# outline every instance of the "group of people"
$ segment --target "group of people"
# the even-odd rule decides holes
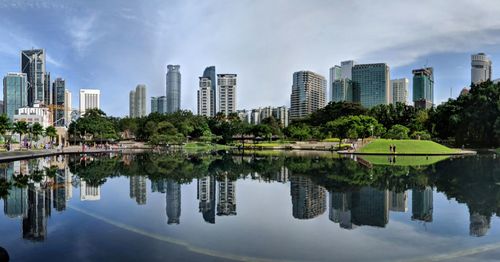
[[[391,154],[392,153],[396,153],[396,145],[393,145],[393,144],[389,146]]]

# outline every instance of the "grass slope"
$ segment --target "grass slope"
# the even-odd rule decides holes
[[[430,154],[428,155],[437,154],[446,154],[457,153],[458,151],[439,144],[432,141],[424,140],[399,140],[381,139],[377,139],[368,144],[362,148],[357,151],[360,153],[385,153],[390,154],[390,145],[396,145],[396,154]]]

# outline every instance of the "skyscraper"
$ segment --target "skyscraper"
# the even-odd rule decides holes
[[[228,216],[237,214],[236,209],[236,192],[235,194],[236,186],[236,182],[229,179],[226,174],[218,183],[219,187],[218,193],[217,214],[219,216]]]
[[[216,70],[215,66],[210,66],[204,69],[203,77],[210,79],[211,83],[210,102],[210,114],[211,116],[215,116],[217,112],[217,85]]]
[[[380,190],[370,187],[363,187],[357,192],[352,192],[352,222],[356,225],[360,226],[365,225],[380,227],[384,227],[388,223],[389,217],[389,195],[387,190]]]
[[[198,179],[197,199],[199,200],[199,212],[201,212],[203,217],[206,222],[213,224],[215,223],[215,214],[216,198],[215,200],[216,188],[215,177],[211,176],[206,176]]]
[[[209,116],[214,116],[212,113],[212,96],[211,92],[212,90],[212,86],[210,78],[206,77],[200,77],[199,80],[199,89],[197,92],[198,105],[198,109],[197,111],[198,115],[206,116],[211,117]]]
[[[412,189],[412,215],[411,220],[418,220],[428,222],[432,222],[433,218],[433,192],[432,188],[427,186],[424,190],[416,189]]]
[[[169,180],[167,181],[166,198],[166,212],[168,221],[166,222],[169,224],[179,224],[180,222],[181,208],[181,186],[179,183]]]
[[[138,84],[135,90],[130,91],[129,96],[129,116],[133,118],[136,117],[142,117],[147,115],[146,102],[146,86],[142,84]]]
[[[310,219],[320,215],[324,213],[326,209],[326,191],[324,188],[313,183],[311,179],[305,176],[298,175],[294,175],[290,177],[290,190],[292,201],[292,214],[294,218],[301,219]]]
[[[147,197],[146,188],[146,177],[142,176],[136,176],[138,175],[130,177],[130,189],[129,194],[131,199],[135,199],[135,200],[138,205],[142,205],[146,204]]]
[[[51,88],[51,82],[50,73],[48,72],[45,73],[44,86],[44,91],[42,104],[46,105],[47,106],[53,104],[52,101],[53,100]]]
[[[285,106],[282,106],[278,107],[272,108],[272,116],[279,122],[281,127],[284,128],[288,126],[289,122],[289,111],[287,107]]]
[[[9,73],[4,77],[3,82],[4,112],[12,121],[14,115],[18,113],[18,109],[24,107],[28,106],[27,81],[27,77],[25,73]]]
[[[65,91],[65,122],[68,126],[71,122],[72,118],[71,119],[72,107],[72,94],[67,88]]]
[[[370,108],[380,104],[388,104],[391,102],[390,85],[390,70],[386,63],[378,63],[374,64],[361,64],[355,65],[352,69],[353,100],[353,101],[358,102],[365,107]]]
[[[52,88],[52,95],[53,93],[52,104],[55,105],[55,106],[53,110],[53,122],[54,126],[64,126],[67,124],[65,120],[65,101],[66,95],[65,80],[61,78],[57,78],[53,83]]]
[[[47,220],[51,213],[51,188],[42,188],[38,185],[30,184],[28,187],[28,205],[27,216],[23,218],[23,238],[32,241],[44,241],[47,236]]]
[[[237,74],[217,74],[217,78],[219,106],[219,112],[221,112],[226,116],[230,114],[236,112],[237,104],[236,98],[237,84]]]
[[[80,89],[79,106],[80,115],[83,116],[85,113],[87,109],[100,109],[100,90],[96,89]]]
[[[290,120],[300,119],[325,106],[326,100],[326,81],[324,77],[311,71],[298,71],[293,74],[293,81],[291,97]]]
[[[471,55],[471,80],[472,84],[479,84],[488,80],[491,80],[492,72],[492,63],[491,61],[485,53],[477,53],[479,54],[475,54]]]
[[[342,61],[340,66],[336,65],[330,69],[329,87],[330,89],[330,101],[340,102],[341,101],[347,101],[352,102],[352,69],[356,62],[352,60]]]
[[[167,68],[168,69],[166,77],[166,87],[167,109],[167,113],[173,113],[180,110],[181,104],[181,80],[180,65],[168,65]]]
[[[28,105],[31,106],[35,103],[44,103],[46,98],[45,95],[45,91],[49,88],[44,85],[47,85],[48,81],[46,81],[47,74],[46,73],[46,58],[44,49],[33,49],[29,50],[25,50],[21,51],[21,72],[26,74],[27,78]]]
[[[434,102],[433,97],[434,89],[433,68],[429,66],[428,68],[416,69],[412,71],[413,75],[413,101],[416,108],[428,109],[432,107]]]
[[[400,79],[395,79],[391,80],[392,104],[393,102],[393,104],[400,103],[406,104],[408,95],[408,91],[409,81],[407,78],[402,78]]]
[[[157,97],[151,97],[151,113],[158,113],[163,114],[167,113],[167,98],[164,96],[161,96]]]

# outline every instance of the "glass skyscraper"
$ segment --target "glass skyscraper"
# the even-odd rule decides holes
[[[61,78],[57,78],[53,83],[52,88],[53,88],[52,92],[53,96],[52,100],[53,104],[57,107],[53,110],[53,121],[55,126],[65,126],[66,122],[65,117],[65,80]]]
[[[378,63],[374,64],[363,64],[355,65],[352,69],[353,97],[353,101],[361,103],[361,105],[367,108],[370,108],[380,104],[388,104],[391,102],[390,85],[390,70],[386,63]]]
[[[433,70],[432,66],[427,68],[417,69],[412,71],[413,75],[413,100],[416,108],[421,108],[428,109],[432,107],[434,102],[433,95],[434,87]]]
[[[217,101],[217,85],[216,70],[215,66],[210,66],[204,69],[203,76],[205,78],[209,78],[211,82],[210,99],[210,114],[211,116],[215,116],[217,112],[217,105],[216,107]]]
[[[19,108],[24,107],[28,105],[27,82],[27,78],[26,74],[22,73],[9,73],[4,77],[3,82],[4,108],[4,112],[12,121],[14,115],[17,114]]]
[[[31,107],[35,102],[41,103],[46,101],[45,91],[49,88],[45,85],[49,85],[50,80],[46,81],[46,77],[50,77],[46,73],[46,58],[44,49],[33,49],[29,50],[25,50],[21,51],[21,72],[26,74],[28,86],[27,85],[28,95],[28,103]]]
[[[172,113],[180,110],[181,96],[181,75],[179,70],[181,66],[177,65],[168,65],[167,67],[168,69],[166,77],[166,87],[167,109],[167,113]]]
[[[158,97],[151,97],[151,113],[155,113],[156,112],[161,114],[165,114],[167,109],[167,99],[165,96],[162,96]]]

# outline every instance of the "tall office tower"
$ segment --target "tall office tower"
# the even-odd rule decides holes
[[[220,112],[227,116],[231,113],[235,113],[237,106],[236,96],[237,86],[237,74],[217,74],[218,96],[219,104],[218,102],[219,107],[218,108]]]
[[[475,54],[471,55],[471,80],[472,84],[479,84],[488,80],[491,80],[492,72],[492,63],[491,61],[485,53],[477,53],[479,54]]]
[[[374,64],[363,64],[355,65],[352,69],[353,100],[353,102],[359,102],[363,106],[369,108],[382,104],[391,104],[392,98],[390,91],[390,70],[386,63],[378,63]]]
[[[68,127],[71,122],[72,103],[72,94],[67,88],[65,91],[65,99],[64,97],[65,103],[65,122]]]
[[[324,213],[326,209],[326,191],[324,188],[313,183],[311,179],[305,176],[298,175],[294,175],[290,177],[290,189],[292,201],[292,213],[294,218],[301,219],[310,219],[320,215]]]
[[[216,188],[215,177],[211,176],[207,176],[202,178],[198,179],[197,183],[198,187],[197,194],[197,198],[199,201],[199,211],[202,215],[205,221],[214,225],[215,221],[215,216],[216,198],[215,200]]]
[[[413,75],[413,97],[414,107],[419,108],[428,109],[432,107],[434,102],[433,97],[434,89],[433,68],[431,67],[427,68],[417,69],[412,71]]]
[[[470,213],[470,219],[469,234],[472,236],[480,237],[486,235],[490,227],[490,216],[488,216],[482,215],[476,212],[469,211]]]
[[[329,219],[335,223],[339,223],[340,228],[351,229],[356,227],[352,222],[351,208],[352,208],[351,192],[330,192],[330,196],[329,203],[330,204],[329,211]]]
[[[142,205],[146,204],[147,197],[146,192],[146,177],[142,176],[134,176],[130,177],[130,187],[129,194],[131,199],[135,199],[135,200],[138,205]]]
[[[168,69],[166,77],[166,87],[167,109],[167,113],[173,113],[180,110],[181,104],[181,80],[180,65],[168,65],[167,68]]]
[[[136,104],[135,101],[136,101],[135,97],[136,93],[135,90],[131,90],[129,93],[129,117],[131,118],[135,118],[135,117],[136,107],[135,109]]]
[[[53,112],[53,125],[56,126],[64,126],[68,124],[65,120],[66,119],[65,114],[66,104],[65,106],[66,100],[65,102],[66,95],[65,80],[61,78],[57,78],[53,83],[52,88],[52,95],[53,93],[52,104],[54,105]]]
[[[165,96],[162,96],[158,97],[151,97],[151,113],[158,113],[163,114],[167,113],[167,99]]]
[[[51,91],[51,83],[50,72],[46,72],[45,74],[44,85],[44,97],[42,103],[43,104],[47,106],[50,105],[52,105],[53,95]]]
[[[32,241],[44,241],[47,235],[47,220],[51,213],[51,188],[49,187],[45,189],[35,185],[31,183],[28,187],[28,205],[27,216],[23,220],[23,238]]]
[[[27,95],[28,105],[31,106],[36,102],[41,103],[45,101],[45,97],[44,93],[46,89],[45,85],[47,84],[46,77],[46,64],[45,49],[32,49],[30,50],[25,50],[21,51],[21,72],[26,74],[27,78]]]
[[[3,80],[3,94],[4,112],[12,121],[14,115],[18,114],[18,109],[24,107],[28,106],[27,77],[25,73],[8,73]]]
[[[218,192],[217,215],[220,216],[228,216],[237,214],[236,209],[236,192],[235,194],[236,186],[236,181],[232,181],[228,178],[226,174],[221,181],[218,181],[219,188]]]
[[[93,185],[89,184],[85,181],[81,181],[80,184],[80,201],[96,201],[100,200],[100,186],[98,185]]]
[[[387,190],[380,190],[370,187],[363,187],[357,192],[352,192],[352,222],[356,225],[360,226],[365,225],[380,227],[384,227],[388,223],[389,217],[389,198]]]
[[[203,77],[210,79],[211,83],[210,102],[210,114],[211,116],[215,116],[217,112],[217,85],[216,70],[215,66],[210,66],[204,69]]]
[[[142,84],[138,84],[135,90],[130,91],[129,96],[129,117],[133,118],[146,116],[147,115],[146,102],[146,86]]]
[[[167,223],[170,224],[179,224],[180,222],[181,208],[181,185],[176,182],[169,180],[167,181],[166,196],[166,212],[168,220]]]
[[[84,115],[87,109],[100,109],[100,90],[96,89],[80,89],[79,98],[79,106],[80,116]]]
[[[409,81],[407,78],[402,78],[400,79],[395,79],[391,80],[392,104],[393,102],[393,104],[400,103],[406,104],[408,95],[408,91]]]
[[[285,106],[279,106],[281,107],[276,107],[272,109],[272,116],[279,122],[281,127],[284,128],[288,126],[289,122],[289,114],[288,116],[289,111],[287,107]]]
[[[290,120],[300,119],[325,106],[326,102],[326,81],[324,77],[311,71],[298,71],[293,74],[293,81],[291,97],[290,115],[289,116]]]
[[[57,174],[53,180],[54,184],[53,189],[53,206],[55,210],[60,212],[66,210],[66,202],[67,190],[68,190],[67,186],[65,173],[64,169],[58,169],[56,170]]]
[[[402,192],[399,192],[391,191],[389,195],[389,209],[390,211],[399,212],[405,212],[408,210],[407,203],[407,199],[408,195],[406,191]]]
[[[427,186],[424,190],[416,189],[412,189],[412,215],[411,220],[418,220],[428,222],[432,222],[433,218],[433,192],[432,188]]]
[[[342,61],[340,66],[336,65],[330,69],[329,88],[330,86],[330,101],[340,102],[341,101],[347,101],[352,102],[352,86],[351,82],[352,76],[352,69],[356,62],[352,60],[347,61]]]
[[[199,90],[197,91],[198,107],[197,113],[200,115],[209,117],[215,115],[212,115],[212,84],[210,78],[206,77],[200,77],[199,80]]]
[[[4,214],[9,217],[12,218],[22,217],[26,217],[27,213],[28,205],[28,193],[26,187],[20,187],[13,185],[8,190],[8,195],[4,199]],[[6,180],[11,183],[15,182],[14,181],[14,163],[6,163],[1,172],[5,175]]]

